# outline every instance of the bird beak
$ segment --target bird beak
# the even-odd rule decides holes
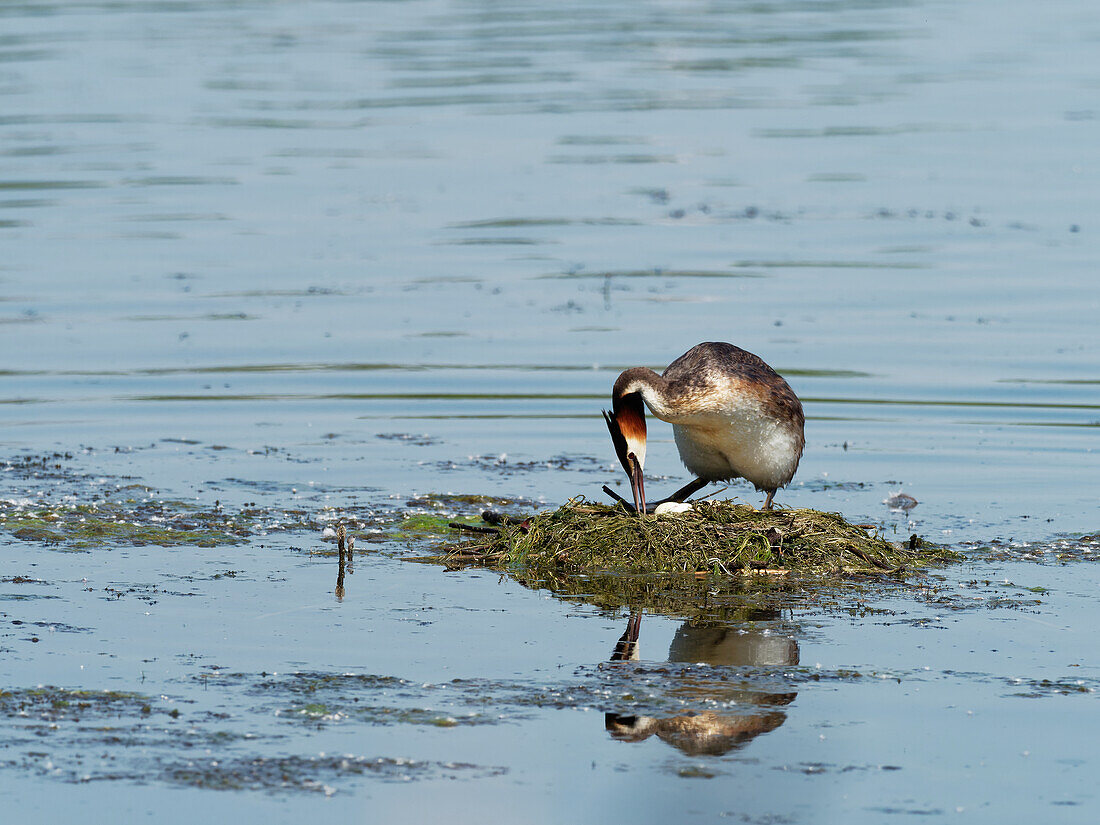
[[[640,515],[646,514],[646,507],[642,468],[638,462],[634,453],[628,453],[627,458],[630,468],[629,473],[636,512]]]
[[[603,414],[619,460],[630,480],[635,509],[640,514],[645,514],[645,504],[644,487],[642,475],[642,467],[635,453],[631,451],[615,414],[604,411]]]

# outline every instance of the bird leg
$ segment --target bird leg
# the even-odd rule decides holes
[[[603,491],[617,502],[623,504],[626,509],[630,512],[636,512],[636,509],[632,503],[621,496],[613,490],[608,485],[603,485]]]
[[[709,483],[706,479],[696,478],[664,499],[654,504],[655,505],[670,502],[682,502],[689,496],[701,489]]]
[[[638,642],[640,634],[641,610],[631,612],[626,630],[617,643],[610,661],[630,661],[638,658]]]
[[[772,503],[776,490],[770,490],[767,495],[765,503],[761,509],[766,510],[772,509]]]

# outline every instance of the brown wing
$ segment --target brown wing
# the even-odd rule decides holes
[[[722,397],[714,390],[734,384],[743,392],[750,392],[758,397],[775,415],[792,420],[801,428],[805,420],[801,403],[786,381],[758,356],[733,345],[722,342],[705,342],[694,347],[669,365],[663,374],[674,394],[683,399],[698,398],[701,406],[705,404],[705,399]]]

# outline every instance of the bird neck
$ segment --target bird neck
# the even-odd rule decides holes
[[[643,367],[635,367],[622,372],[613,386],[613,405],[617,412],[621,405],[630,403],[627,399],[640,397],[656,417],[664,419],[671,414],[667,402],[668,381],[654,371]]]

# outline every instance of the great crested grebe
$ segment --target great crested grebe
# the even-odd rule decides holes
[[[663,501],[681,501],[710,482],[744,478],[768,494],[763,509],[770,509],[776,490],[792,480],[804,448],[804,415],[801,403],[786,381],[758,356],[727,343],[705,342],[692,348],[669,365],[661,376],[645,367],[630,368],[619,375],[612,390],[612,412],[603,412],[618,457],[631,482],[636,512],[647,512],[642,478],[646,449],[646,426],[643,402],[657,418],[672,424],[677,447],[683,464],[698,477]]]

